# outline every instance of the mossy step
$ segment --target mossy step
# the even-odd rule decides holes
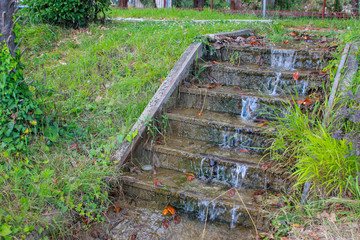
[[[212,55],[208,54],[207,59],[211,60],[224,61],[228,61],[232,59],[238,60],[240,58],[240,62],[244,64],[249,63],[259,63],[260,61],[265,65],[271,65],[271,61],[272,53],[276,55],[285,52],[294,51],[294,68],[298,69],[303,68],[321,70],[329,63],[327,62],[335,58],[328,51],[299,49],[268,47],[261,47],[237,46],[231,45],[233,46],[224,46],[216,50],[216,53]]]
[[[236,193],[232,196],[226,192],[230,189],[222,185],[210,184],[196,178],[192,182],[187,181],[187,176],[181,172],[161,168],[157,168],[155,174],[145,172],[129,174],[121,179],[124,181],[123,189],[126,194],[135,198],[139,198],[143,200],[147,200],[161,202],[165,205],[173,206],[178,211],[184,211],[188,214],[196,216],[202,220],[205,220],[206,208],[209,207],[208,220],[213,220],[230,223],[236,220],[236,223],[246,227],[254,227],[248,215],[250,214],[258,228],[262,229],[266,228],[266,221],[265,217],[266,213],[259,204],[254,201],[254,192],[257,190],[239,190],[240,198]],[[160,187],[154,184],[155,180],[165,186]]]
[[[299,76],[296,81],[292,75],[298,70],[276,71],[268,66],[261,66],[253,64],[249,64],[238,66],[234,66],[227,62],[225,63],[216,63],[209,62],[205,63],[198,64],[198,69],[193,71],[200,76],[198,76],[200,82],[214,83],[218,83],[225,86],[236,86],[241,89],[251,89],[255,91],[259,91],[265,94],[282,95],[292,94],[296,95],[307,95],[311,91],[317,90],[328,77],[321,72],[310,70],[303,70],[299,71]]]
[[[167,135],[164,142],[159,142],[154,145],[149,144],[144,146],[145,148],[142,161],[145,164],[149,158],[155,165],[164,168],[194,173],[196,177],[201,178],[210,182],[217,182],[237,187],[279,190],[285,185],[282,179],[285,175],[283,172],[276,170],[272,163],[269,163],[268,158],[250,152],[226,148],[211,144],[206,142]],[[263,166],[272,166],[268,168],[263,168]]]
[[[253,113],[259,118],[271,119],[282,112],[286,105],[290,104],[291,96],[273,96],[269,94],[265,94],[254,91],[227,86],[220,86],[210,89],[205,85],[192,85],[188,87],[181,86],[179,90],[179,97],[178,106],[182,108],[192,108],[210,110],[210,111],[236,114],[241,115],[243,111],[246,111],[246,105],[250,99],[250,101],[256,99],[257,111]]]
[[[246,149],[261,152],[261,148],[265,148],[267,140],[271,135],[268,126],[259,126],[259,123],[249,120],[244,119],[239,115],[225,113],[221,113],[204,110],[200,113],[199,109],[177,108],[166,114],[169,121],[168,133],[174,136],[209,142],[213,144],[217,144],[225,147]],[[268,129],[267,133],[264,129]]]

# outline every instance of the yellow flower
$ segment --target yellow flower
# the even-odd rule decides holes
[[[28,128],[24,131],[24,135],[25,134],[29,133],[29,129]]]
[[[37,125],[37,120],[35,119],[32,121],[30,121],[30,125],[31,124],[35,126]]]

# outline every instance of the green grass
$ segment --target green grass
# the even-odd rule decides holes
[[[116,164],[110,162],[110,155],[118,147],[153,95],[183,52],[199,35],[250,28],[272,41],[284,41],[289,37],[285,34],[292,31],[288,27],[310,26],[346,28],[350,26],[350,31],[344,32],[331,31],[325,34],[339,38],[345,42],[357,38],[359,32],[355,21],[327,21],[303,19],[299,21],[278,21],[272,24],[219,22],[195,23],[187,20],[192,19],[223,19],[235,17],[212,12],[179,11],[167,10],[114,10],[111,16],[178,19],[183,21],[158,23],[107,22],[105,26],[92,24],[88,29],[74,30],[39,24],[27,24],[20,34],[24,37],[23,47],[29,48],[22,60],[25,65],[25,74],[29,81],[34,80],[32,88],[36,98],[44,108],[45,118],[40,132],[28,146],[28,151],[14,155],[2,154],[0,158],[1,165],[0,172],[0,203],[2,207],[0,213],[0,234],[10,236],[24,236],[33,230],[43,231],[54,236],[68,236],[85,225],[82,217],[100,219],[112,199],[108,196],[110,180],[116,179],[121,173]]]

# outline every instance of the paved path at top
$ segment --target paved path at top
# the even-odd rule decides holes
[[[248,20],[234,19],[216,20],[195,20],[189,19],[189,21],[192,21],[197,23],[212,22],[222,22],[220,21],[229,22],[262,22],[269,23],[273,21],[271,20]],[[164,20],[154,19],[136,18],[110,18],[110,20],[120,21],[124,21],[141,22],[166,22],[177,21],[181,21],[179,20]]]

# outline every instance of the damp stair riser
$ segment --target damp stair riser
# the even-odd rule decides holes
[[[300,75],[298,79],[294,81],[293,75],[294,71],[278,72],[273,70],[251,69],[246,69],[242,67],[236,67],[223,64],[215,64],[211,65],[204,65],[199,68],[202,70],[195,70],[193,72],[200,71],[199,78],[200,82],[217,83],[227,86],[236,86],[244,90],[249,89],[261,92],[265,94],[280,95],[294,94],[303,95],[307,95],[312,90],[317,89],[322,86],[322,81],[325,80],[324,75],[316,74],[311,74],[308,72],[299,71]]]
[[[215,123],[207,122],[186,122],[182,120],[178,119],[171,119],[169,116],[168,125],[169,123],[168,133],[174,136],[179,137],[186,138],[203,141],[207,141],[213,144],[231,148],[236,148],[241,149],[245,148],[255,152],[261,153],[263,150],[260,148],[266,147],[268,140],[268,136],[261,129],[257,129],[239,126],[232,126],[218,125]]]
[[[209,155],[180,152],[176,149],[171,150],[165,149],[160,146],[153,147],[149,147],[143,151],[143,155],[146,159],[142,159],[145,164],[147,159],[152,159],[157,166],[178,171],[196,174],[195,177],[210,182],[214,182],[227,185],[229,187],[239,187],[249,189],[251,188],[260,190],[267,189],[277,191],[281,190],[285,183],[283,180],[284,174],[279,172],[275,172],[270,169],[264,170],[258,165],[245,162],[238,162],[233,160],[223,159],[216,156],[209,156]],[[259,158],[258,163],[262,164]]]
[[[142,200],[153,201],[164,204],[164,207],[171,204],[178,211],[184,211],[189,215],[199,219],[200,221],[204,221],[205,219],[207,205],[209,206],[208,215],[208,221],[216,221],[228,223],[234,226],[239,225],[253,228],[253,225],[248,215],[248,211],[250,213],[258,229],[264,229],[268,226],[264,217],[265,213],[263,210],[257,209],[256,206],[251,204],[246,206],[247,210],[246,210],[241,201],[237,199],[234,194],[233,199],[226,199],[220,198],[209,204],[216,196],[209,198],[202,196],[195,192],[169,190],[165,188],[156,187],[137,183],[130,181],[125,181],[123,187],[124,193],[134,198],[138,198]],[[234,222],[234,212],[237,217]],[[247,204],[246,199],[245,202]]]
[[[230,46],[228,47],[223,47],[217,50],[216,53],[207,56],[208,60],[225,61],[229,61],[240,56],[241,64],[258,64],[261,60],[262,64],[271,66],[273,62],[274,57],[283,61],[288,60],[285,58],[289,57],[293,63],[294,68],[304,68],[322,70],[327,64],[329,60],[333,59],[333,56],[329,53],[325,51],[313,51],[297,50],[277,49],[273,50],[269,48],[260,47],[262,48],[251,47],[253,48],[245,47]],[[290,52],[292,56],[288,56]]]
[[[178,97],[182,100],[178,102],[178,107],[183,108],[191,108],[202,109],[217,112],[221,112],[234,114],[241,115],[246,109],[246,104],[250,101],[256,100],[257,109],[255,113],[254,111],[255,117],[253,118],[266,119],[272,119],[276,116],[282,116],[286,108],[289,104],[291,100],[278,98],[278,99],[271,98],[268,96],[261,97],[255,91],[255,94],[247,93],[240,94],[223,92],[219,93],[212,90],[207,90],[204,88],[180,88]],[[256,97],[253,95],[257,95]]]

